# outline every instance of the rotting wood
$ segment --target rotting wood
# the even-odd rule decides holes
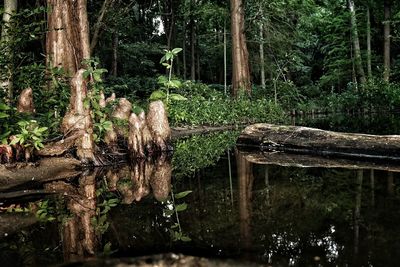
[[[276,165],[286,167],[311,168],[335,168],[350,169],[381,170],[395,172],[400,172],[400,166],[395,164],[390,164],[390,162],[382,162],[366,161],[337,158],[330,158],[313,155],[293,154],[281,152],[255,151],[248,151],[241,148],[240,152],[246,159],[248,161],[256,164],[265,165]]]
[[[237,143],[240,146],[255,147],[270,151],[280,151],[298,154],[306,154],[344,158],[352,158],[376,160],[383,160],[400,161],[400,135],[372,135],[364,134],[335,132],[312,128],[296,126],[283,126],[268,124],[255,124],[246,127],[239,137]]]

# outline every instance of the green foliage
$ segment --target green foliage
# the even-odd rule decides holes
[[[103,180],[96,192],[96,195],[98,199],[98,203],[96,210],[96,216],[91,218],[91,222],[97,234],[100,236],[104,234],[107,231],[110,224],[108,221],[108,214],[110,210],[118,205],[120,201],[117,196],[113,193],[108,191],[106,183]]]
[[[38,208],[36,212],[36,218],[37,218],[42,222],[48,222],[53,221],[57,218],[55,216],[56,212],[55,207],[51,205],[49,205],[49,200],[44,200],[37,203]]]
[[[94,59],[89,59],[82,62],[86,66],[86,70],[83,74],[83,78],[89,79],[90,91],[87,98],[84,101],[84,105],[91,110],[91,115],[94,122],[94,138],[95,142],[100,142],[104,136],[105,132],[112,129],[112,123],[109,119],[104,109],[100,106],[99,102],[101,97],[101,94],[104,90],[102,75],[108,71],[102,68],[98,68],[99,63]]]
[[[220,92],[209,88],[205,85],[189,82],[184,83],[182,92],[189,101],[180,101],[172,102],[169,106],[169,120],[172,125],[221,125],[238,124],[258,122],[273,122],[282,121],[284,117],[282,109],[271,101],[264,98],[257,99],[245,98],[234,99],[225,96]]]
[[[220,157],[226,153],[226,150],[234,146],[239,135],[240,131],[234,131],[232,132],[214,133],[207,135],[195,135],[185,139],[179,139],[174,143],[175,150],[172,161],[172,165],[174,166],[174,173],[177,178],[185,177],[192,174],[196,171],[216,164]]]
[[[31,121],[19,121],[18,124],[20,128],[20,132],[15,135],[15,139],[10,143],[11,145],[15,144],[19,144],[24,146],[26,148],[32,147],[37,150],[39,150],[44,147],[43,143],[46,133],[45,133],[48,128],[46,127],[39,127],[38,123],[34,120],[29,120]]]
[[[160,90],[153,92],[150,96],[150,100],[165,100],[168,106],[170,100],[177,101],[187,100],[185,97],[179,94],[170,94],[170,89],[179,89],[182,85],[181,81],[177,79],[173,79],[172,74],[172,70],[174,58],[176,57],[178,53],[183,50],[180,48],[175,48],[171,50],[165,50],[165,55],[161,58],[160,62],[168,71],[168,77],[163,76],[159,76],[158,81],[159,86],[160,84]]]
[[[170,227],[169,231],[172,241],[180,241],[187,242],[191,241],[191,238],[184,234],[182,230],[181,225],[179,218],[179,213],[185,211],[188,207],[187,203],[182,202],[184,203],[177,204],[176,200],[185,198],[185,197],[191,193],[193,192],[191,191],[184,191],[177,194],[174,194],[173,190],[171,190],[171,198],[166,201],[166,207],[163,211],[164,216],[169,217],[170,217],[175,214],[175,221]]]

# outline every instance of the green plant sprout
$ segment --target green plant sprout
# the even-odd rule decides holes
[[[175,48],[171,50],[165,50],[165,55],[161,58],[160,63],[165,66],[168,71],[168,77],[164,76],[158,76],[158,84],[161,85],[161,90],[154,91],[150,96],[150,100],[162,100],[166,99],[167,105],[171,99],[176,101],[187,100],[187,98],[179,94],[173,93],[171,95],[170,90],[173,89],[177,89],[181,88],[182,84],[180,80],[172,78],[173,62],[178,53],[182,51],[182,48]],[[165,92],[162,90],[164,88]]]

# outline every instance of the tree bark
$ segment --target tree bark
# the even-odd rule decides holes
[[[400,161],[400,135],[373,135],[335,132],[306,127],[294,126],[280,126],[268,124],[255,124],[247,127],[241,134],[238,140],[238,144],[242,146],[252,146],[261,147],[265,150],[289,152],[289,153],[318,155],[342,158],[373,159],[391,161]]]
[[[47,0],[48,5],[50,12],[48,12],[48,25],[49,29],[47,35],[46,45],[47,55],[47,63],[52,67],[60,67],[64,69],[64,71],[72,77],[82,66],[82,60],[90,58],[89,29],[86,6],[88,1],[84,0],[70,1],[56,0]]]
[[[186,20],[184,20],[183,23],[183,36],[182,40],[183,58],[183,79],[186,80],[187,76],[187,71],[186,54]]]
[[[4,56],[9,58],[9,63],[6,70],[7,71],[7,75],[5,80],[1,81],[1,85],[7,93],[7,102],[11,102],[13,97],[13,76],[14,70],[11,48],[7,42],[11,41],[8,33],[8,29],[10,26],[10,21],[12,17],[13,13],[17,12],[18,0],[4,0],[3,25],[1,35],[1,41],[6,43],[7,47],[6,52]]]
[[[368,5],[367,8],[367,65],[368,79],[371,79],[372,77],[372,72],[371,55],[371,32],[370,13],[370,9]]]
[[[361,53],[360,44],[357,27],[357,23],[355,9],[354,1],[352,0],[348,0],[350,13],[351,17],[351,26],[353,42],[354,51],[354,55],[356,68],[359,78],[359,80],[362,85],[365,84],[366,80],[364,69],[363,67]]]
[[[391,62],[390,64],[391,57],[390,55],[391,51],[391,47],[390,34],[391,30],[390,25],[391,7],[391,3],[390,0],[385,0],[384,3],[384,76],[383,74],[384,81],[389,82],[390,78],[390,68]]]
[[[84,69],[84,65],[83,61],[90,58],[89,28],[87,14],[87,0],[66,1],[58,0],[49,0],[47,1],[50,12],[48,12],[48,29],[46,44],[48,66],[62,68],[72,78],[70,82],[71,90],[70,104],[62,123],[62,129],[65,136],[70,135],[76,136],[75,145],[77,148],[77,155],[83,162],[87,163],[92,161],[96,162],[94,155],[93,126],[89,108],[85,107],[83,102],[88,95],[88,80],[83,78]]]
[[[230,0],[231,8],[231,24],[232,46],[232,88],[234,97],[239,97],[240,93],[238,93],[242,90],[249,95],[251,94],[251,89],[250,74],[247,45],[244,30],[244,13],[242,0]]]

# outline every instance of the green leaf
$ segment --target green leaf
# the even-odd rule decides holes
[[[182,48],[175,48],[171,51],[175,56],[177,54],[183,50]]]
[[[10,107],[7,105],[3,103],[0,103],[0,110],[5,111],[10,110]]]
[[[184,197],[193,192],[191,191],[185,191],[181,192],[177,194],[174,195],[175,199],[179,199]]]
[[[183,203],[176,206],[176,211],[181,212],[179,211],[183,211],[187,209],[187,204],[185,203]]]
[[[191,240],[192,239],[187,236],[182,235],[180,239],[181,241],[186,242],[190,242]]]
[[[169,81],[168,85],[170,86],[168,87],[175,88],[180,88],[182,85],[181,81],[177,80],[172,80],[170,81]]]
[[[158,91],[154,91],[150,96],[150,100],[161,100],[166,98],[166,93],[160,90],[156,90]]]
[[[0,113],[0,119],[1,119],[9,117],[9,115],[5,113],[1,112]]]
[[[187,100],[187,98],[179,94],[173,93],[174,94],[170,94],[170,99],[176,101],[183,101]]]

